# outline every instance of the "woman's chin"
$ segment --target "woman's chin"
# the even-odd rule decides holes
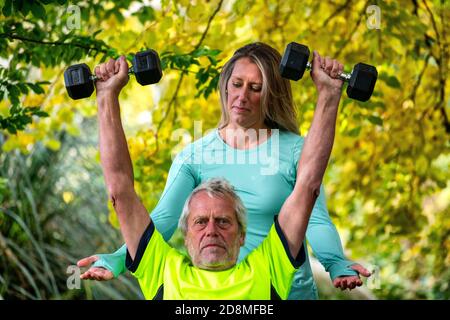
[[[248,116],[240,115],[240,114],[238,115],[234,114],[230,119],[232,124],[238,127],[247,128],[253,127],[255,125],[256,121],[252,121]]]

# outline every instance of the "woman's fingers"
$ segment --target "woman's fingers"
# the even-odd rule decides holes
[[[356,271],[360,274],[364,276],[365,277],[369,277],[371,274],[372,273],[361,265],[359,264],[355,264],[351,266],[351,270],[352,269]]]
[[[98,256],[94,255],[93,256],[87,257],[82,259],[77,262],[77,266],[80,267],[90,267],[90,265],[98,260]]]
[[[113,278],[113,274],[110,271],[103,268],[92,268],[81,274],[80,278],[84,280],[90,280],[105,281],[109,280]]]

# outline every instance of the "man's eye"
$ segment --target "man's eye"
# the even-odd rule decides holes
[[[218,219],[218,223],[221,225],[225,225],[229,223],[227,219]]]
[[[207,222],[204,220],[197,220],[196,219],[195,224],[200,225],[204,224]]]

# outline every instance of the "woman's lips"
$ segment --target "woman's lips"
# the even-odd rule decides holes
[[[235,112],[239,113],[243,113],[251,111],[250,110],[246,108],[237,106],[233,106],[232,108]]]

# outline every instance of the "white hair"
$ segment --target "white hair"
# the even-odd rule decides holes
[[[178,226],[181,230],[184,236],[187,232],[187,222],[190,211],[189,206],[193,196],[202,191],[206,191],[210,197],[219,197],[223,198],[229,196],[233,200],[236,217],[238,221],[240,231],[245,234],[247,225],[246,210],[240,198],[236,193],[233,187],[226,179],[222,178],[212,178],[201,184],[195,188],[187,199],[184,205],[179,221]]]

